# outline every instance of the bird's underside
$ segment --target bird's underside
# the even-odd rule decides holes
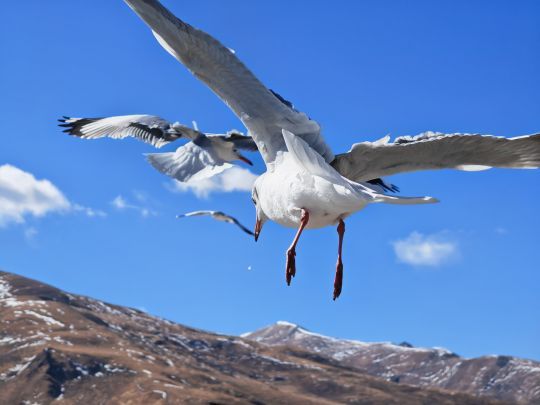
[[[388,136],[378,141],[357,143],[348,152],[335,155],[322,136],[320,125],[277,93],[267,88],[238,58],[233,52],[208,34],[195,28],[176,17],[156,0],[124,0],[135,13],[146,23],[161,46],[215,93],[243,123],[252,137],[237,139],[245,148],[259,151],[267,167],[266,177],[277,171],[280,156],[288,152],[285,133],[290,133],[293,140],[298,138],[308,150],[307,156],[314,156],[319,163],[300,162],[307,172],[314,167],[318,172],[308,174],[326,176],[326,181],[351,185],[353,191],[364,187],[367,194],[371,193],[381,201],[395,203],[407,199],[384,195],[386,191],[397,192],[397,187],[382,180],[385,176],[412,171],[442,169],[477,170],[492,167],[515,168],[536,168],[540,166],[540,134],[511,138],[506,138],[477,134],[448,134],[428,132],[415,136],[400,137],[391,142]],[[139,125],[131,125],[129,131],[122,129],[112,137],[125,137],[127,133],[158,146],[183,136],[181,128],[158,120],[146,126],[146,131]],[[311,213],[303,207],[298,207],[297,234],[287,253],[286,276],[288,284],[295,273],[295,248],[301,233],[309,225]],[[342,218],[338,217],[338,257],[334,287],[334,299],[340,295],[343,276],[342,244],[345,225]],[[103,136],[92,122],[74,122],[65,120],[68,132],[78,136],[89,138]],[[264,196],[264,188],[253,193],[257,214],[255,238],[259,236],[264,220],[273,218],[261,210],[257,200],[274,196]],[[81,123],[94,126],[95,136],[80,130]],[[277,191],[285,201],[290,197],[287,189],[283,187]],[[228,217],[205,213],[219,219],[229,221]]]

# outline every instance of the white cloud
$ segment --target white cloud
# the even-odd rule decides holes
[[[67,211],[71,209],[71,204],[68,200],[58,188],[47,179],[38,180],[31,174],[9,164],[5,164],[0,167],[0,227],[4,227],[10,223],[24,223],[27,216],[41,217],[49,213]]]
[[[246,169],[240,167],[234,166],[212,177],[199,180],[184,182],[174,181],[172,189],[177,192],[193,192],[198,198],[205,198],[214,192],[251,191],[254,182],[258,176]]]
[[[77,204],[72,204],[72,208],[74,211],[81,212],[88,216],[89,217],[105,217],[107,214],[105,212],[89,207],[84,206]]]
[[[88,216],[103,216],[106,214],[101,211],[70,202],[58,188],[51,182],[45,179],[37,180],[34,175],[9,164],[0,165],[0,227],[4,227],[12,223],[24,223],[28,217],[42,217],[50,213],[59,212],[68,212],[70,211],[81,212]]]
[[[116,196],[111,202],[112,205],[116,208],[120,210],[122,210],[128,208],[128,205],[124,198],[120,195]]]
[[[33,227],[28,227],[30,228],[25,229],[24,234],[25,238],[29,241],[33,240],[38,233],[37,229]]]
[[[447,240],[439,234],[428,235],[424,235],[418,232],[412,232],[409,236],[404,239],[393,242],[394,251],[399,261],[405,263],[417,266],[427,266],[436,267],[454,258],[458,255],[458,247],[456,242]]]
[[[154,216],[158,213],[148,208],[143,206],[129,203],[123,196],[119,195],[110,202],[112,206],[119,210],[133,210],[137,211],[144,217]],[[140,198],[136,195],[136,199],[140,200]]]

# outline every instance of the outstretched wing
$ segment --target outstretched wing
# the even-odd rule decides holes
[[[337,155],[332,165],[338,172],[349,179],[357,182],[366,181],[393,174],[425,170],[450,168],[470,171],[487,169],[492,167],[509,168],[536,168],[540,166],[540,134],[510,138],[497,137],[489,135],[471,134],[447,134],[427,132],[416,136],[406,136],[397,138],[393,143],[383,142],[364,142],[353,145],[349,152]]]
[[[226,216],[230,219],[231,222],[229,223],[232,223],[236,225],[243,231],[248,234],[252,236],[254,236],[254,233],[249,229],[239,222],[236,218],[230,216]]]
[[[189,217],[194,216],[211,216],[215,219],[221,221],[237,225],[238,227],[246,233],[253,236],[253,232],[240,223],[237,219],[231,216],[220,211],[202,210],[198,210],[200,211],[195,211],[183,214],[177,215],[177,218]]]
[[[152,30],[157,40],[168,52],[182,63],[198,78],[211,88],[233,111],[250,131],[266,163],[273,162],[278,151],[286,150],[281,130],[286,129],[300,137],[329,162],[333,160],[334,155],[320,134],[320,126],[304,114],[294,109],[290,104],[265,87],[228,48],[209,35],[179,20],[156,0],[124,0],[128,5],[141,17]]]
[[[197,135],[192,132],[198,132],[190,128],[177,124],[173,128],[170,122],[159,117],[150,115],[128,115],[124,116],[116,116],[104,118],[73,118],[64,116],[60,121],[59,126],[66,128],[63,132],[85,139],[93,139],[107,137],[118,139],[122,139],[128,137],[135,137],[158,148],[182,137],[192,138]]]
[[[180,147],[175,152],[146,154],[146,158],[153,167],[162,173],[167,175],[181,182],[196,181],[211,177],[222,172],[233,165],[220,158],[213,148],[191,141]],[[205,141],[209,142],[207,138],[200,138],[199,141]]]
[[[177,219],[185,217],[198,216],[209,216],[213,215],[216,211],[206,210],[200,210],[196,211],[190,212],[184,214],[180,214],[176,216]]]

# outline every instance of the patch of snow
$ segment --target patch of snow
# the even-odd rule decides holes
[[[177,385],[165,383],[166,384],[163,384],[164,387],[180,389],[184,389],[184,387]]]
[[[55,342],[69,346],[73,346],[73,343],[64,339],[59,336],[55,336],[54,338],[53,336],[53,341],[55,341]]]
[[[120,373],[128,371],[128,369],[124,368],[109,364],[105,364],[104,367],[105,370],[110,373]]]
[[[10,292],[11,288],[9,284],[4,278],[0,277],[0,298],[1,300],[12,297],[12,295]]]
[[[56,401],[60,401],[63,400],[64,396],[65,389],[63,385],[61,385],[60,389],[61,393],[60,394],[56,399]]]
[[[30,310],[24,310],[23,312],[28,315],[34,316],[50,325],[56,325],[61,327],[65,327],[66,326],[62,323],[51,317],[37,313],[37,312]]]
[[[276,322],[276,324],[280,326],[297,327],[299,327],[299,325],[291,323],[287,321],[280,321],[282,320]]]
[[[111,323],[108,324],[109,328],[119,331],[123,331],[123,328],[118,325]]]
[[[152,372],[148,370],[144,369],[143,368],[142,372],[149,376],[152,376]]]
[[[167,393],[163,391],[159,390],[153,390],[151,391],[160,395],[162,399],[166,399],[167,397]]]
[[[17,343],[21,341],[22,339],[18,337],[14,337],[6,336],[2,338],[0,338],[0,346],[3,345],[7,345]]]
[[[0,374],[0,380],[5,381],[9,380],[17,376],[25,370],[32,362],[36,357],[37,356],[33,356],[25,358],[24,359],[25,363],[18,364],[13,367],[9,369],[5,372]]]
[[[285,361],[283,361],[273,357],[264,355],[256,354],[255,356],[261,359],[263,359],[271,362],[277,364],[295,367],[295,368],[302,367],[299,364]]]
[[[240,345],[249,349],[250,349],[253,347],[251,346],[245,342],[241,340],[233,340],[233,343],[236,344]]]

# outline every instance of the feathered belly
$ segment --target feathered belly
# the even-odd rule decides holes
[[[314,229],[336,224],[339,220],[364,207],[366,203],[358,194],[344,186],[334,184],[320,177],[304,173],[297,173],[292,175],[276,176],[264,185],[266,189],[273,196],[262,207],[268,217],[281,225],[289,227],[299,227],[302,209],[308,210],[309,216],[308,229]]]

